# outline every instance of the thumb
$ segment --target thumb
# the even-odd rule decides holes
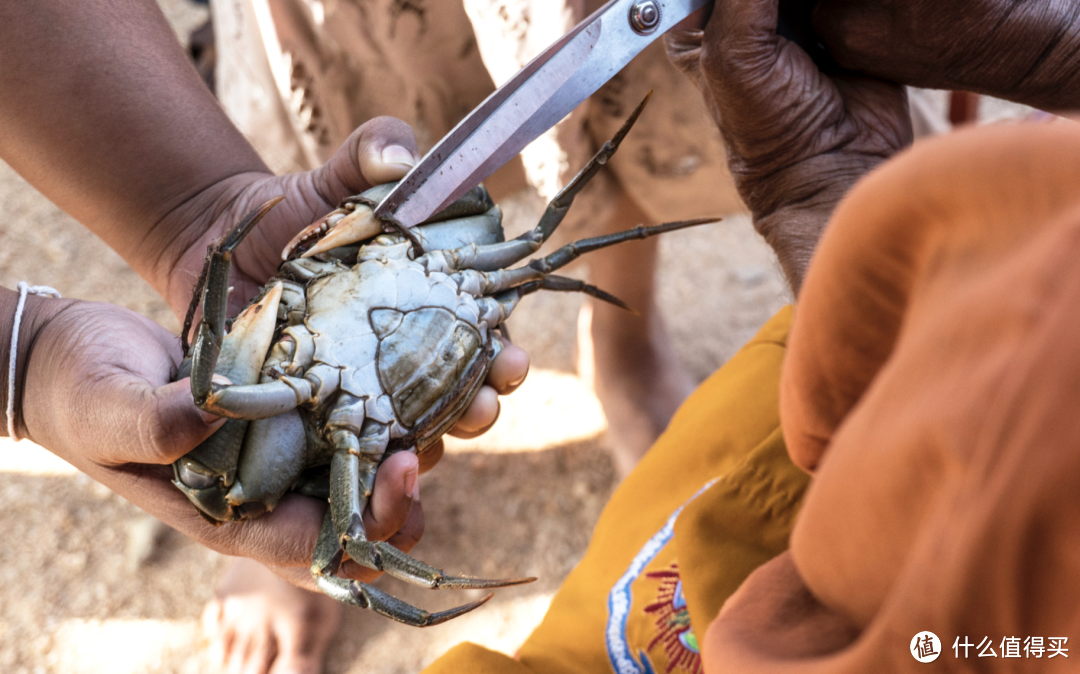
[[[420,155],[413,131],[406,122],[390,117],[379,117],[369,121],[356,129],[327,163],[319,169],[321,181],[326,188],[324,197],[331,205],[376,185],[400,179],[419,161]]]
[[[192,398],[189,379],[185,378],[153,389],[148,386],[127,388],[119,397],[126,398],[109,405],[117,416],[113,422],[117,427],[130,429],[130,442],[116,445],[109,462],[130,463],[171,464],[193,449],[220,428],[226,420],[196,407]]]

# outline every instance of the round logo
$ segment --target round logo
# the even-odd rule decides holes
[[[910,642],[910,650],[914,658],[921,663],[927,663],[932,662],[940,656],[941,652],[941,643],[936,634],[928,631],[922,631],[915,635]]]

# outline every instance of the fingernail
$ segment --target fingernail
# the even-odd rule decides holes
[[[395,145],[390,145],[382,149],[381,158],[384,163],[391,164],[397,164],[412,167],[417,163],[417,160],[411,152],[403,146]]]
[[[414,499],[418,497],[418,469],[414,468],[406,472],[404,476],[404,489],[405,493],[411,494]]]
[[[515,387],[519,386],[524,382],[528,375],[528,369],[526,373],[519,378],[508,383],[510,387]]]

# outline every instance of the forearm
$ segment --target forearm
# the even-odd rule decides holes
[[[257,154],[231,124],[192,68],[153,0],[8,0],[0,6],[0,156],[48,197],[106,241],[159,291],[164,291],[174,258],[200,232],[188,231],[189,219],[175,212],[208,187],[236,174],[267,171]]]
[[[968,90],[1051,110],[1072,110],[1080,106],[1080,4],[1063,0],[1028,0],[1020,3],[1010,0],[820,0],[814,14],[814,28],[840,66],[898,82],[928,88]]]
[[[1060,8],[1068,11],[1069,16],[1056,17],[1061,24],[1048,43],[1045,30],[1040,26],[1021,28],[998,57],[1002,62],[1025,64],[1019,73],[1012,71],[999,79],[993,76],[985,79],[963,71],[949,82],[949,89],[965,89],[1051,111],[1066,111],[1080,109],[1080,6],[1071,2]]]

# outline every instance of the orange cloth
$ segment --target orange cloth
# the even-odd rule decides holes
[[[1069,648],[1080,632],[1080,285],[1080,125],[1061,121],[1051,125],[991,126],[924,143],[865,179],[839,207],[821,243],[801,294],[782,383],[781,408],[784,432],[794,461],[816,471],[787,553],[757,571],[724,608],[705,639],[704,654],[716,671],[784,673],[928,671],[908,651],[912,638],[923,629],[937,634],[944,650],[935,666],[952,671],[1077,671],[1080,654]],[[1004,648],[1030,637],[1067,637],[1068,656],[1019,652],[1020,658],[1005,658]]]
[[[790,462],[779,428],[779,380],[791,310],[786,308],[764,326],[759,334],[684,403],[661,438],[615,494],[599,520],[585,558],[565,581],[543,622],[521,648],[518,661],[469,643],[456,647],[426,670],[428,674],[463,672],[471,674],[583,674],[587,672],[701,672],[697,637],[750,572],[784,550],[808,476]]]

